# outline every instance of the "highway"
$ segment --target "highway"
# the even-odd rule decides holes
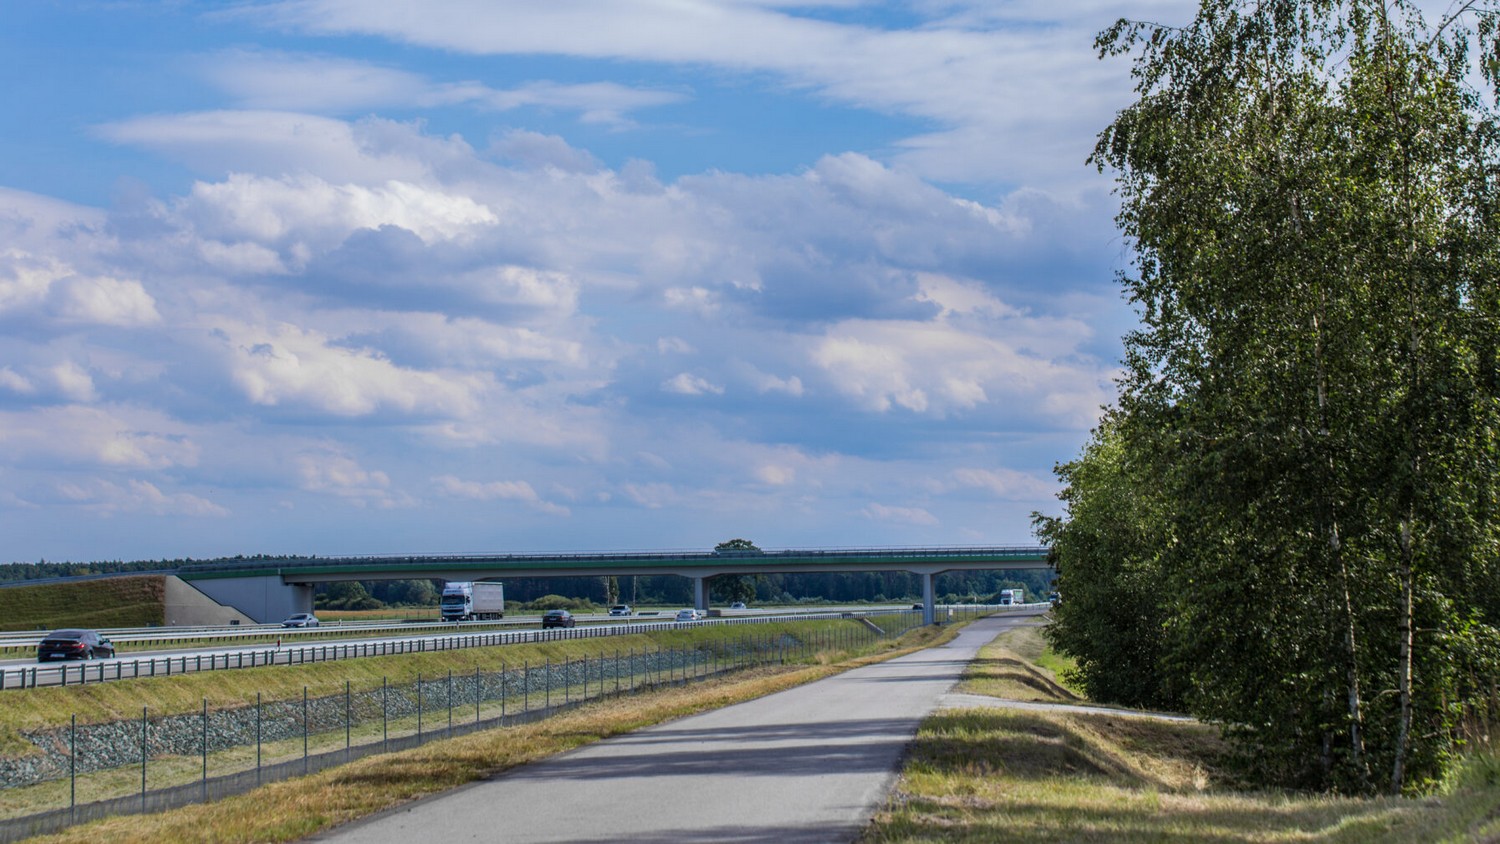
[[[592,617],[598,622],[560,629],[539,630],[539,616],[509,621],[510,626],[525,625],[531,629],[494,630],[496,623],[370,624],[339,626],[339,633],[357,634],[351,638],[309,641],[310,637],[327,634],[333,627],[298,630],[272,626],[205,628],[170,632],[170,642],[188,642],[203,638],[247,637],[261,640],[243,645],[132,652],[110,659],[37,664],[33,658],[0,661],[0,691],[170,676],[206,670],[231,670],[271,665],[282,665],[567,639],[603,637],[648,632],[670,626],[758,623],[771,620],[824,618],[888,613],[893,610],[864,608],[854,611],[838,608],[751,612],[693,622],[676,622],[670,614],[629,618]],[[149,632],[104,631],[117,643],[129,641],[162,641],[166,630],[152,627]],[[420,635],[390,635],[397,630],[407,634],[418,628],[441,631]],[[39,635],[29,632],[16,641],[27,641],[32,648]],[[379,636],[358,636],[370,632],[380,632]],[[268,636],[278,637],[274,642],[264,640]]]
[[[405,844],[413,840],[563,842],[582,844],[627,841],[718,842],[833,842],[853,840],[890,791],[903,752],[921,722],[938,704],[982,646],[1009,627],[1032,622],[1045,606],[974,621],[947,645],[848,672],[787,691],[603,741],[321,834],[307,840],[353,844]]]

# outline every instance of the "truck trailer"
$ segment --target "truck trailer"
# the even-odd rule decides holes
[[[1000,601],[1001,605],[1020,605],[1025,603],[1025,594],[1024,589],[1007,589],[1001,591]]]
[[[441,616],[444,621],[459,621],[485,619],[499,619],[503,617],[505,605],[503,583],[478,581],[474,582],[450,582],[445,584],[440,601]]]

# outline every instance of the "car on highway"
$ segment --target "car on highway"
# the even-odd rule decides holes
[[[310,628],[319,626],[319,620],[313,613],[298,613],[288,617],[282,622],[282,626],[286,628]]]
[[[696,621],[702,618],[701,614],[695,609],[682,609],[677,612],[675,620],[680,622],[685,621]]]
[[[37,662],[47,662],[55,659],[68,660],[75,659],[84,660],[115,657],[115,649],[111,642],[96,631],[85,629],[64,629],[51,632],[38,643]]]
[[[554,609],[546,612],[542,618],[542,628],[573,628],[576,624],[576,620],[568,610],[562,609]]]
[[[628,617],[633,615],[633,607],[623,604],[619,604],[610,607],[607,614],[612,617]]]
[[[748,608],[745,603],[741,601],[735,601],[730,605],[729,610],[744,610]]]

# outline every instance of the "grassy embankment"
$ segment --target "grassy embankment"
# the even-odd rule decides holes
[[[1216,729],[1207,725],[1105,714],[1087,715],[999,709],[968,709],[937,712],[920,729],[894,795],[863,836],[863,842],[1147,842],[1186,841],[1261,842],[1327,842],[1500,841],[1500,753],[1476,753],[1457,777],[1433,795],[1421,798],[1354,798],[1252,790],[1239,787],[1221,762],[1225,748]],[[1066,664],[1048,651],[1036,629],[1008,633],[983,651],[959,690],[1011,699],[1058,703],[1082,703],[1055,673]]]
[[[307,777],[271,784],[239,796],[152,815],[109,819],[36,840],[51,842],[193,842],[291,841],[422,796],[460,786],[508,768],[660,722],[758,697],[861,665],[946,641],[959,625],[942,628],[919,628],[896,640],[881,641],[856,651],[825,651],[803,664],[763,667],[690,686],[668,686],[642,694],[605,698],[543,721],[434,742],[413,750],[374,756]],[[387,672],[394,679],[397,660],[407,678],[420,670],[431,677],[451,666],[457,675],[476,651],[459,652],[228,672],[212,677],[188,675],[170,680],[181,689],[139,689],[159,696],[160,705],[195,712],[215,680],[228,680],[235,675],[278,674],[284,690],[300,697],[302,684],[312,682],[306,671],[369,665],[391,661]],[[620,648],[698,644],[772,630],[799,633],[852,622],[834,620],[745,627],[719,627],[621,638]],[[510,665],[522,660],[522,648],[537,648],[533,658],[573,658],[600,653],[602,640],[579,640],[502,648]],[[43,715],[63,704],[38,698],[29,722],[66,723],[66,714]],[[109,693],[109,687],[120,683],[70,689],[78,701]],[[133,699],[124,690],[114,692],[125,700],[96,702],[104,713]],[[323,679],[342,689],[343,675]],[[8,723],[1,730],[10,735],[17,727]]]
[[[61,627],[108,628],[162,625],[165,619],[165,589],[163,576],[103,578],[96,581],[9,587],[0,590],[0,629],[16,631],[33,630],[49,630]]]

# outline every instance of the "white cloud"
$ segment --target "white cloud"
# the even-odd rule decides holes
[[[391,478],[383,471],[365,469],[357,460],[342,453],[330,452],[300,454],[295,461],[296,471],[300,488],[310,492],[333,495],[358,506],[372,506],[384,509],[411,506],[415,501],[406,493],[392,490]]]
[[[161,321],[154,300],[138,281],[80,274],[76,269],[55,258],[35,255],[15,249],[0,251],[0,316],[27,316],[47,318],[55,322],[129,327],[151,325]]]
[[[897,507],[883,505],[876,503],[870,503],[860,512],[867,518],[872,520],[919,526],[934,526],[939,523],[938,519],[925,509],[919,508]]]
[[[70,503],[105,515],[142,513],[159,516],[209,517],[222,518],[231,515],[229,510],[207,499],[187,493],[167,494],[150,482],[132,479],[123,486],[109,481],[95,479],[84,483],[65,482],[56,484],[57,494]]]
[[[35,393],[37,388],[31,381],[8,366],[2,366],[0,370],[0,388],[24,395],[30,395]]]
[[[543,500],[529,483],[522,481],[493,481],[487,482],[465,481],[451,475],[444,475],[432,479],[442,493],[451,497],[482,501],[505,500],[520,501],[542,512],[562,516],[570,515],[568,508]]]
[[[677,394],[694,396],[711,394],[716,395],[721,395],[725,392],[723,387],[714,384],[703,378],[683,371],[664,382],[661,386],[664,391]]]
[[[411,232],[427,243],[473,237],[499,221],[495,212],[468,196],[445,192],[398,180],[389,180],[370,188],[357,184],[335,184],[314,176],[269,178],[233,173],[223,182],[195,184],[190,196],[178,206],[178,213],[192,220],[199,233],[228,242],[247,240],[266,245],[304,244],[304,248],[335,246],[354,230],[394,226]]]
[[[217,326],[224,343],[225,360],[232,381],[252,404],[267,406],[293,406],[344,417],[368,415],[380,411],[426,416],[467,416],[475,411],[480,396],[489,386],[477,375],[451,375],[400,368],[374,350],[342,348],[317,331],[284,324],[269,329],[223,321]]]
[[[796,469],[788,466],[767,464],[759,467],[755,470],[755,477],[762,482],[774,486],[783,486],[793,483],[797,476]]]
[[[472,158],[473,150],[457,138],[437,139],[423,135],[417,127],[377,118],[364,118],[353,123],[296,112],[222,110],[196,113],[139,117],[98,127],[100,136],[116,143],[140,146],[173,156],[202,171],[219,174],[255,172],[276,175],[315,174],[334,183],[384,184],[391,182],[417,184],[456,161]]]
[[[201,450],[186,426],[167,417],[159,411],[124,407],[87,407],[71,405],[39,408],[22,412],[0,412],[0,458],[11,464],[57,465],[140,470],[159,470],[197,465]]]
[[[484,109],[504,111],[528,106],[576,112],[584,122],[624,126],[626,112],[682,101],[682,93],[636,89],[611,82],[569,84],[541,81],[527,83],[508,89],[497,89],[475,82],[437,82],[419,74],[342,57],[231,49],[208,57],[199,63],[198,72],[234,97],[241,107],[254,110],[349,113],[388,106],[423,107],[470,104]]]
[[[940,128],[902,141],[902,162],[929,177],[944,181],[986,178],[1020,181],[1071,173],[1074,179],[1087,178],[1083,164],[1099,128],[1126,99],[1129,81],[1119,67],[1096,60],[1092,35],[1121,16],[1176,21],[1192,14],[1185,2],[1109,3],[1074,6],[951,4],[913,10],[928,13],[919,27],[885,29],[820,19],[820,8],[702,1],[619,4],[602,0],[541,4],[518,1],[477,4],[463,0],[389,0],[376,6],[345,0],[287,0],[255,11],[270,21],[320,34],[373,35],[407,43],[473,54],[545,54],[722,68],[736,72],[777,74],[790,84],[852,106],[921,118]]]
[[[1053,479],[1004,468],[994,469],[962,468],[952,471],[951,476],[954,486],[983,489],[1004,500],[1029,501],[1052,498],[1057,493],[1057,485]]]
[[[942,321],[923,323],[904,321],[848,321],[830,330],[813,351],[813,361],[831,377],[835,388],[868,409],[884,413],[896,406],[917,413],[941,416],[996,403],[1028,403],[1072,426],[1087,427],[1110,395],[1094,367],[1029,354],[1008,344],[1002,332],[970,332]]]

